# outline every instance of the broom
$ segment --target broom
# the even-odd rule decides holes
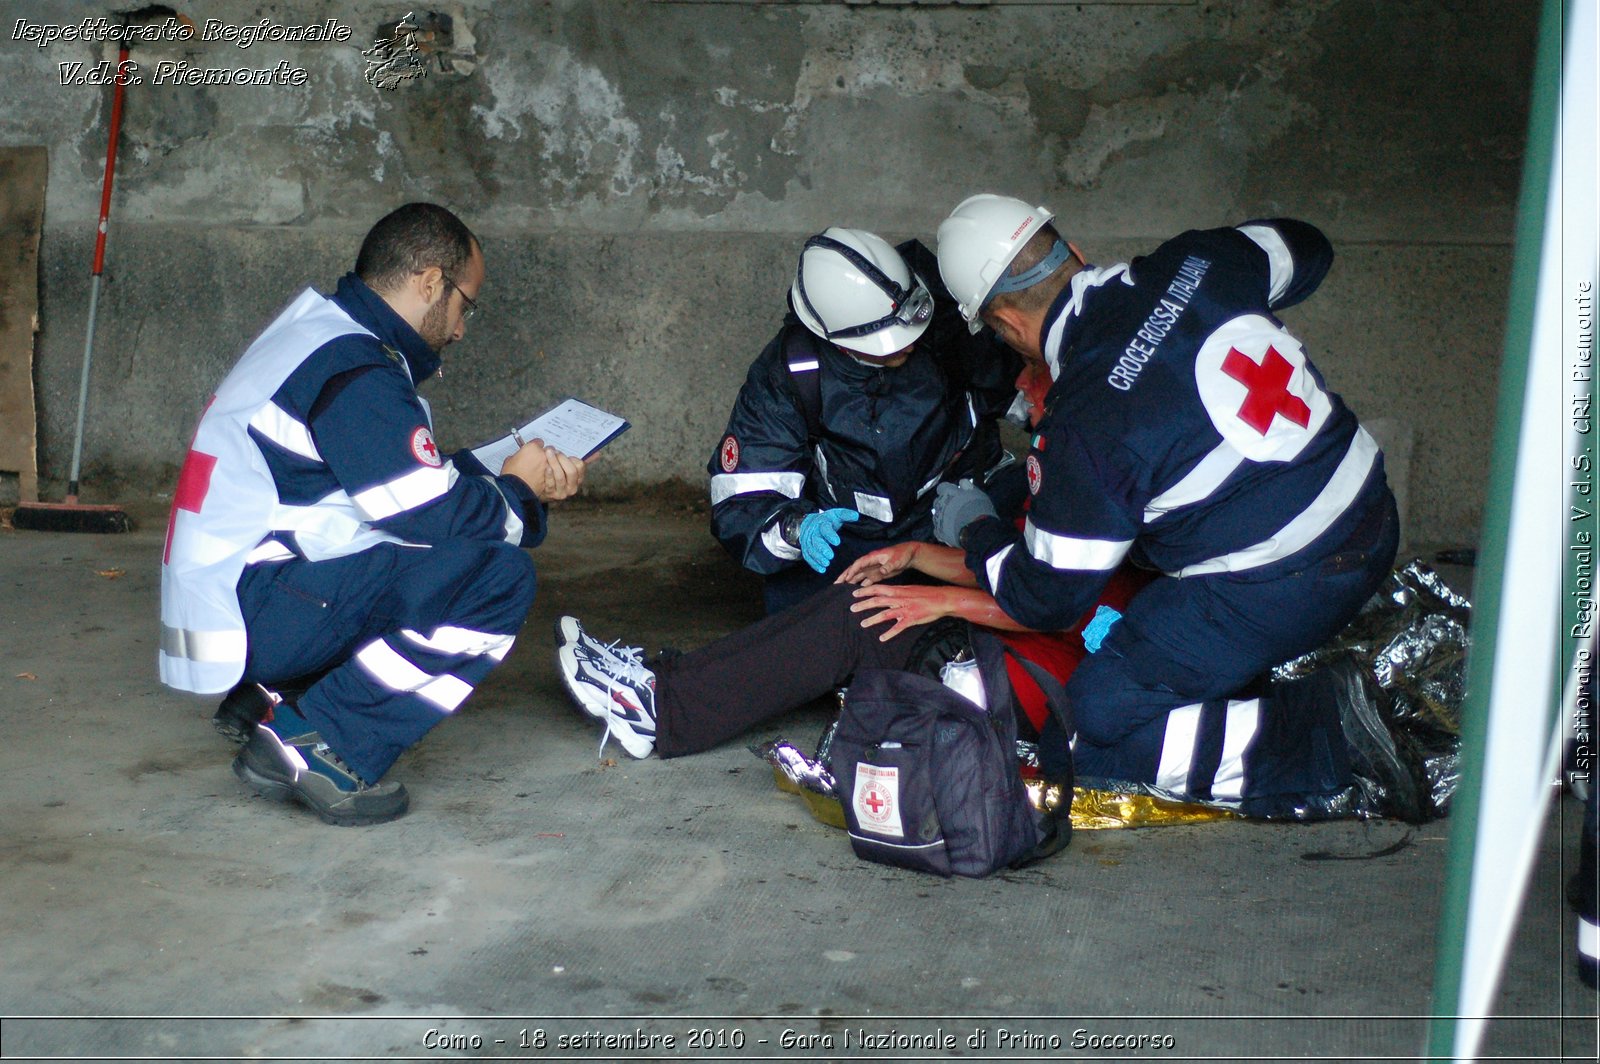
[[[133,526],[128,515],[117,506],[84,504],[78,501],[79,481],[87,397],[99,291],[103,264],[115,161],[119,137],[129,49],[125,39],[120,48],[110,124],[109,139],[98,224],[86,337],[81,376],[73,455],[67,495],[63,503],[21,502],[12,514],[12,525],[19,529],[64,532],[117,533],[130,531]]]

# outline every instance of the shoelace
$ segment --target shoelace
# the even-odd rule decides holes
[[[341,771],[350,776],[355,782],[357,791],[363,790],[369,785],[334,751],[325,743],[319,741],[314,748],[314,752],[321,758],[331,763]]]
[[[603,644],[589,636],[590,641],[598,651],[591,648],[597,667],[609,676],[615,679],[636,683],[640,682],[639,678],[631,674],[629,670],[645,670],[642,647],[621,645],[619,640]]]
[[[597,668],[612,678],[633,684],[640,683],[639,678],[631,674],[633,670],[645,670],[643,659],[643,647],[622,645],[620,639],[605,644],[584,632],[584,637],[592,644],[590,650]],[[612,736],[612,718],[608,715],[597,753],[597,760],[603,760],[605,748]]]

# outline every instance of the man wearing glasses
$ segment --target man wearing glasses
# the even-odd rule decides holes
[[[1014,398],[1015,357],[989,334],[971,336],[939,281],[934,257],[916,240],[895,247],[869,231],[833,227],[808,239],[800,254],[783,327],[752,365],[709,466],[713,534],[745,567],[764,576],[766,612],[776,613],[832,582],[851,561],[878,546],[932,536],[931,509],[940,485],[970,477],[984,482],[1003,459],[996,422]]]
[[[214,723],[241,745],[234,774],[265,797],[302,803],[329,824],[376,824],[403,815],[410,801],[403,785],[382,779],[397,757],[460,705],[508,651],[533,602],[536,576],[525,548],[543,540],[547,503],[574,495],[584,481],[585,463],[532,441],[513,454],[499,471],[485,469],[469,451],[441,455],[418,384],[439,373],[442,349],[463,337],[486,275],[481,246],[462,221],[440,206],[413,202],[385,216],[366,235],[354,268],[328,297],[308,288],[248,347],[203,413],[176,488],[162,571],[161,677],[171,687],[199,693],[228,692]]]

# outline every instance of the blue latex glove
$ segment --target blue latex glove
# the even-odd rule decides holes
[[[932,507],[933,534],[942,544],[960,548],[960,534],[967,525],[984,517],[999,516],[990,497],[970,479],[963,479],[959,484],[941,483],[937,485],[936,498]]]
[[[1122,614],[1111,607],[1099,604],[1095,615],[1083,630],[1083,641],[1087,650],[1091,653],[1097,652],[1114,624],[1122,618]]]
[[[799,532],[799,544],[804,560],[818,573],[826,572],[834,556],[833,548],[841,542],[838,530],[843,523],[858,521],[860,514],[844,507],[809,513],[802,521]]]

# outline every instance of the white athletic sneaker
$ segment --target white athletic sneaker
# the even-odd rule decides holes
[[[602,756],[607,741],[614,736],[629,756],[640,759],[648,757],[654,749],[656,731],[655,694],[656,676],[644,666],[642,648],[620,646],[618,642],[601,643],[585,632],[576,617],[563,616],[555,623],[559,670],[569,694],[588,715],[607,724],[599,747]]]

